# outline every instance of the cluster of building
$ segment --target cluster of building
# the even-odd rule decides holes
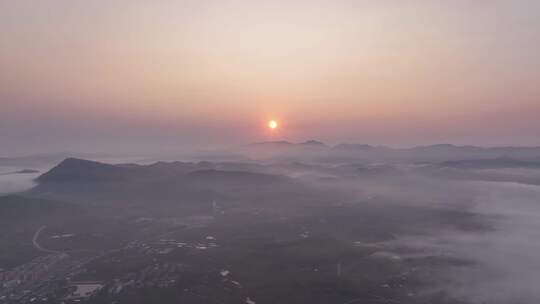
[[[131,250],[135,250],[140,253],[147,255],[162,255],[167,254],[171,252],[177,248],[186,248],[198,250],[206,250],[220,246],[217,243],[215,238],[211,236],[207,236],[204,240],[196,242],[182,242],[172,239],[161,239],[153,243],[149,244],[142,242],[136,242],[138,241],[130,242],[124,249]]]
[[[68,256],[60,252],[59,254],[52,254],[38,257],[29,262],[8,271],[4,271],[0,272],[0,286],[2,287],[0,294],[4,294],[17,287],[26,285],[27,284],[41,279],[49,273],[50,269],[66,258]]]
[[[55,272],[60,267],[66,262],[67,255],[62,253],[57,253],[38,257],[27,263],[7,271],[0,272],[0,303],[5,302],[12,302],[29,297],[33,294],[39,294],[39,290],[49,290],[45,284],[55,285],[57,282],[53,280]]]
[[[71,282],[69,286],[70,292],[64,299],[66,303],[74,302],[78,302],[83,299],[91,296],[98,292],[103,286],[102,282],[96,281],[82,281],[78,282]]]
[[[108,287],[108,292],[113,295],[117,295],[123,292],[129,292],[130,290],[148,287],[166,288],[174,285],[183,266],[180,264],[165,263],[161,264],[155,264],[147,266],[136,272],[132,272],[125,275],[120,278],[114,280]]]

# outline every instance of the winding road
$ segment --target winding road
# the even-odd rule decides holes
[[[43,252],[56,254],[60,253],[64,253],[64,252],[53,250],[47,249],[41,246],[38,241],[40,234],[46,227],[47,226],[42,226],[35,232],[32,240],[33,246],[38,250]]]

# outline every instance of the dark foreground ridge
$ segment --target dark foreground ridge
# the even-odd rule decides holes
[[[43,182],[64,182],[87,181],[98,181],[123,179],[127,177],[129,173],[129,169],[107,164],[86,160],[74,158],[67,158],[55,167],[38,177],[36,181]]]
[[[87,182],[116,182],[139,181],[166,180],[173,180],[186,183],[204,183],[208,182],[213,183],[219,182],[230,183],[243,183],[251,185],[259,183],[263,184],[281,181],[286,181],[285,177],[270,174],[246,171],[237,169],[246,167],[246,164],[227,164],[226,168],[220,169],[225,166],[208,162],[191,163],[179,162],[158,162],[149,165],[127,164],[107,164],[88,160],[73,158],[68,158],[47,172],[39,176],[36,180],[40,183]]]

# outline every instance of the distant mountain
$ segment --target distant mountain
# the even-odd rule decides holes
[[[131,171],[138,169],[125,166],[116,166],[87,160],[72,158],[67,158],[58,165],[47,172],[41,175],[37,179],[38,182],[82,182],[101,181],[122,180],[128,178]]]
[[[308,141],[297,143],[293,143],[286,141],[274,141],[262,142],[251,144],[248,146],[255,147],[266,147],[287,148],[309,147],[326,148],[328,148],[328,146],[322,142],[315,140],[308,140]]]
[[[375,147],[367,144],[339,144],[335,146],[334,145],[333,149],[338,150],[350,151],[361,150],[367,150],[376,149]]]
[[[501,158],[487,159],[476,159],[468,160],[448,161],[441,163],[441,166],[446,167],[464,169],[493,169],[516,168],[540,168],[540,161],[531,161],[519,160],[511,158],[505,157],[499,157]]]
[[[426,159],[434,159],[453,160],[476,159],[512,158],[522,160],[540,160],[540,147],[488,147],[466,146],[459,146],[448,144],[439,144],[441,145],[422,146],[405,149],[398,149],[397,151],[403,155],[406,155],[410,157],[422,157]]]
[[[209,212],[212,200],[238,194],[240,190],[254,193],[268,186],[275,187],[288,187],[292,184],[290,179],[284,176],[270,174],[259,172],[242,171],[242,169],[248,170],[253,166],[249,164],[200,162],[196,163],[172,162],[160,162],[148,165],[128,164],[113,165],[72,158],[63,161],[57,166],[39,177],[37,186],[26,193],[31,196],[72,202],[79,205],[104,206],[112,204],[117,206],[130,205],[136,205],[139,211],[152,212],[152,206],[165,204],[174,208],[182,208],[191,212]],[[265,170],[265,166],[256,166],[257,171]]]
[[[370,161],[400,161],[423,162],[436,162],[471,159],[491,159],[505,157],[521,160],[540,161],[540,147],[492,147],[460,146],[449,144],[442,144],[419,146],[408,148],[393,148],[382,146],[373,146],[366,144],[340,144],[330,147],[319,141],[310,140],[302,143],[293,143],[286,141],[278,141],[257,143],[248,146],[248,153],[253,152],[250,156],[256,159],[265,158],[292,161],[299,159],[308,159],[314,161],[335,162],[339,163],[369,160]]]
[[[381,146],[372,146],[364,144],[342,144],[334,146],[333,151],[342,157],[349,158],[353,158],[358,157],[363,159],[393,161],[426,161],[430,162],[475,159],[481,159],[512,158],[516,160],[523,160],[540,161],[540,147],[495,147],[489,148],[473,146],[458,146],[450,144],[442,144],[423,146],[418,146],[410,148],[392,148]]]
[[[67,158],[55,167],[38,177],[37,181],[41,183],[62,182],[100,182],[121,181],[163,178],[180,175],[191,171],[215,168],[212,163],[205,162],[195,163],[173,162],[157,162],[149,165],[129,164],[107,164],[99,162],[74,158]]]
[[[247,146],[254,147],[290,147],[296,145],[292,143],[287,141],[267,141],[265,142],[261,142],[253,143]]]
[[[299,144],[298,145],[310,147],[321,148],[328,148],[328,146],[322,142],[314,140],[309,140]]]
[[[227,183],[241,183],[250,184],[259,183],[261,184],[275,182],[283,179],[282,177],[258,172],[253,172],[241,169],[250,169],[261,171],[265,167],[250,164],[234,163],[221,163],[216,164],[209,162],[188,163],[182,162],[159,162],[149,165],[127,164],[111,165],[82,159],[68,158],[52,169],[38,177],[37,180],[40,184],[53,183],[74,183],[103,182],[140,181],[173,180],[183,184],[209,182],[214,183],[218,182]]]

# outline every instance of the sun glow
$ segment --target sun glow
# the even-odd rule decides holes
[[[278,124],[276,120],[270,120],[268,123],[268,127],[272,130],[276,129],[278,126]]]

